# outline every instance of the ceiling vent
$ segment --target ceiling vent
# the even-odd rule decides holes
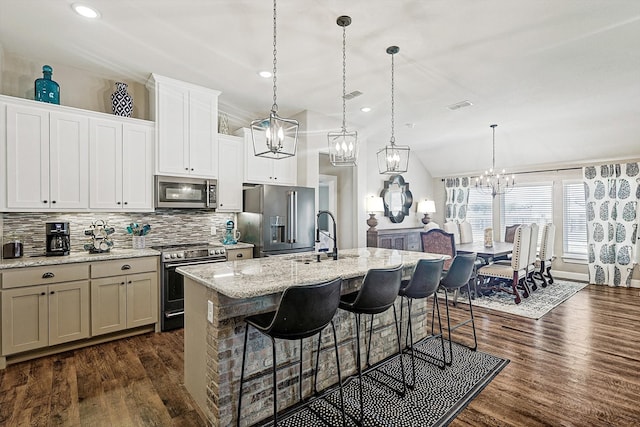
[[[363,93],[357,90],[355,91],[353,91],[344,95],[344,99],[346,100],[350,100],[363,94]]]
[[[447,106],[448,109],[454,111],[462,108],[471,106],[473,105],[470,101],[466,100],[464,101],[458,102],[451,105]]]

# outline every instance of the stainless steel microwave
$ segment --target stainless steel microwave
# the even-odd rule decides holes
[[[213,209],[217,208],[217,180],[213,179],[204,179],[162,176],[155,176],[155,208],[180,208],[203,209]]]

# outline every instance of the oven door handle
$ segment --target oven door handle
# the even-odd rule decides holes
[[[184,311],[176,311],[178,312],[174,312],[168,313],[170,312],[165,313],[165,318],[171,318],[184,315]]]
[[[223,262],[227,261],[224,259],[220,259],[222,260],[208,260],[189,262],[182,263],[176,264],[165,264],[164,268],[166,269],[175,268],[203,264],[216,263]]]

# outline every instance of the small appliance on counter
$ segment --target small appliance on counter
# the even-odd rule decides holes
[[[46,222],[46,256],[64,256],[70,254],[70,230],[68,222]]]
[[[10,239],[3,244],[2,251],[2,257],[5,259],[10,259],[19,258],[23,256],[23,243],[16,239]]]
[[[109,236],[115,232],[115,228],[107,225],[106,221],[98,220],[92,223],[89,229],[85,229],[84,233],[86,236],[90,236],[90,242],[84,245],[84,249],[92,253],[100,253],[109,252],[113,245],[113,241]]]
[[[241,233],[235,229],[235,224],[233,220],[227,220],[225,228],[226,229],[225,236],[222,242],[223,244],[228,245],[233,244],[237,244],[239,237],[240,239]]]

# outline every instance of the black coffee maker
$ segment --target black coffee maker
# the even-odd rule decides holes
[[[70,231],[68,222],[46,222],[46,256],[62,256],[70,254]]]

